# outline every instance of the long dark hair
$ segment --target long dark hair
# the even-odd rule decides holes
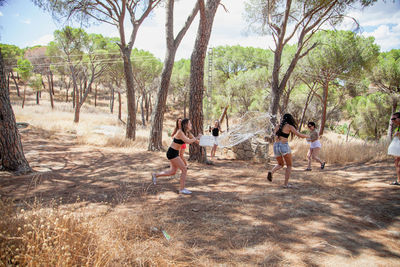
[[[188,118],[184,118],[181,122],[181,130],[185,133],[183,134],[188,135],[189,131],[188,132],[187,126],[189,122],[189,119]]]
[[[285,114],[284,114],[280,123],[278,132],[282,132],[283,127],[287,124],[292,125],[296,130],[297,128],[297,124],[292,115],[288,113],[287,113]],[[293,133],[291,133],[291,137],[293,138]]]
[[[179,120],[182,120],[182,118],[178,118],[176,121],[176,126],[172,134],[170,135],[173,136],[174,136],[178,130],[179,128]]]
[[[297,128],[297,124],[295,120],[291,114],[287,113],[283,115],[280,125],[280,130],[282,130],[283,126],[286,124],[292,125],[296,130]]]

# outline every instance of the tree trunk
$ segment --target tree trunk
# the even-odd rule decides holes
[[[200,19],[194,49],[191,56],[190,92],[189,107],[189,118],[192,122],[194,135],[203,134],[203,123],[204,119],[203,112],[204,77],[204,63],[208,44],[210,37],[215,14],[221,0],[208,0],[206,6],[204,6],[204,0],[199,0]],[[189,153],[189,160],[194,161],[202,162],[202,163],[206,162],[207,157],[205,148],[195,143],[190,146]]]
[[[114,88],[111,84],[110,89],[110,110],[111,114],[113,114],[114,104],[115,93],[114,92]]]
[[[95,90],[95,104],[94,102],[95,106],[96,108],[97,106],[97,88],[98,90],[97,85],[96,83]],[[91,92],[91,89],[90,90]]]
[[[54,88],[54,82],[53,75],[52,71],[48,72],[50,73],[50,80],[49,85],[51,89],[51,93],[54,97],[55,93]],[[53,107],[55,105],[52,105],[52,109]]]
[[[185,24],[174,40],[173,28],[174,6],[174,0],[168,0],[166,11],[166,39],[167,49],[162,72],[160,84],[156,99],[155,107],[155,111],[152,115],[151,123],[151,127],[148,150],[151,151],[162,150],[162,134],[164,114],[169,85],[177,49],[181,41],[189,28],[197,13],[199,8],[198,2],[187,19]]]
[[[123,51],[123,58],[125,78],[127,93],[127,109],[128,115],[127,113],[126,132],[126,138],[133,140],[135,140],[136,128],[136,116],[135,97],[134,82],[132,66],[130,58],[131,51],[126,47],[124,47]]]
[[[1,165],[3,169],[14,172],[17,174],[24,174],[32,171],[24,155],[21,139],[17,126],[13,110],[10,101],[5,76],[2,55],[0,50],[0,123],[0,155]]]
[[[188,117],[187,116],[187,93],[185,90],[184,97],[184,101],[183,110],[184,118]]]
[[[13,73],[13,71],[11,71],[12,78],[16,87],[18,97],[19,96],[20,98],[20,93],[18,84],[15,77]]]
[[[40,95],[40,91],[38,91],[40,90],[36,91],[36,104],[39,105],[40,103],[40,99],[39,101]]]
[[[142,93],[141,106],[141,113],[142,125],[145,126],[146,126],[145,117],[144,108],[144,104],[145,98],[144,93]]]
[[[26,96],[26,86],[24,86],[23,96],[22,107],[23,108],[24,108]]]
[[[313,90],[309,90],[311,91],[308,93],[305,105],[303,109],[302,115],[299,125],[299,129],[298,131],[300,132],[302,128],[302,126],[304,123],[305,114],[307,110],[309,103],[311,103],[312,100],[314,95],[313,92]]]
[[[122,120],[122,111],[121,113],[122,109],[122,105],[121,94],[122,93],[118,92],[118,105],[119,103],[118,108],[118,119],[121,120]]]
[[[324,130],[326,121],[327,106],[327,102],[329,85],[329,78],[327,78],[323,84],[323,95],[322,112],[321,123],[319,133],[319,135],[323,135]]]
[[[146,118],[146,122],[150,121],[149,120],[150,112],[149,113],[150,105],[150,93],[147,93],[145,98],[145,102]]]

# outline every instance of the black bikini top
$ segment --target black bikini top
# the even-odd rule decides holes
[[[173,142],[179,144],[184,144],[184,141],[180,139],[175,138],[174,137]]]
[[[283,132],[282,131],[281,127],[280,127],[277,132],[276,134],[279,138],[279,136],[286,138],[288,138],[290,134],[291,133],[287,133],[287,134]],[[283,129],[284,124],[282,127]]]
[[[212,131],[212,135],[215,136],[219,136],[219,128],[213,128]]]

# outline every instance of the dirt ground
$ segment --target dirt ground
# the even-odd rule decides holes
[[[169,178],[159,178],[156,186],[151,184],[151,172],[165,169],[169,165],[163,152],[150,152],[142,150],[132,153],[117,149],[77,145],[74,135],[55,133],[29,127],[21,131],[25,154],[36,173],[15,177],[5,172],[0,172],[0,193],[2,197],[11,197],[22,203],[33,201],[34,197],[45,203],[55,199],[65,205],[80,203],[87,206],[107,205],[112,212],[118,216],[145,210],[151,215],[155,226],[163,225],[171,237],[170,242],[180,242],[197,257],[205,257],[215,264],[229,265],[336,266],[400,266],[400,187],[388,185],[395,177],[393,161],[371,162],[363,164],[329,165],[322,172],[315,164],[313,172],[305,172],[306,162],[295,157],[291,182],[295,187],[288,189],[283,188],[284,171],[277,172],[272,183],[266,180],[266,168],[273,166],[258,163],[239,161],[227,158],[219,150],[214,165],[189,164],[187,188],[194,193],[189,196],[178,195],[179,175]]]

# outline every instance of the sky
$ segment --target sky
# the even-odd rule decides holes
[[[56,23],[49,14],[34,6],[31,0],[6,0],[6,4],[0,8],[0,43],[16,45],[21,48],[37,45],[47,45],[53,38],[53,32],[67,25],[67,22]],[[354,18],[360,23],[362,36],[374,36],[376,44],[380,45],[381,51],[388,51],[392,49],[400,49],[400,0],[383,2],[379,0],[374,6],[363,9],[356,8],[349,11],[348,15],[349,19],[345,20],[339,29],[351,30],[355,27],[350,17]],[[253,33],[247,32],[247,24],[243,16],[245,0],[221,0],[226,9],[220,7],[217,11],[210,40],[209,47],[214,47],[222,45],[236,45],[256,47],[266,49],[273,48],[273,43],[270,36],[260,36]],[[165,54],[165,9],[159,6],[144,22],[140,27],[134,47],[149,51],[163,61]],[[185,36],[177,52],[176,59],[189,58],[193,49],[198,25],[197,18]],[[175,35],[182,26],[193,7],[196,0],[180,0],[175,3]],[[85,29],[88,33],[99,33],[109,37],[119,37],[116,27],[105,24],[92,26]]]

